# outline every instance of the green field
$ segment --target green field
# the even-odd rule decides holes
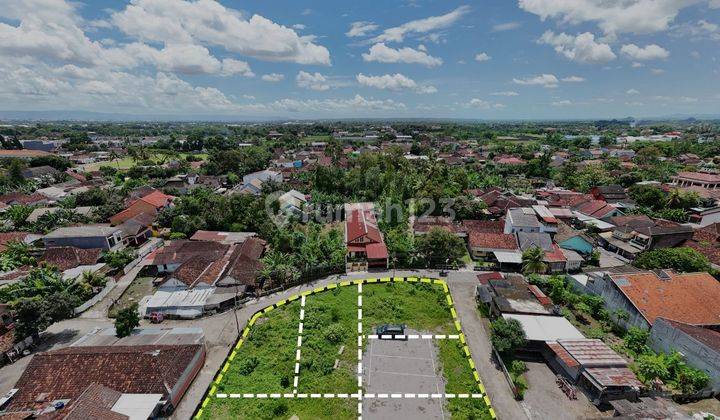
[[[259,315],[246,338],[223,369],[199,415],[207,419],[286,419],[296,416],[300,419],[357,419],[357,398],[271,398],[270,394],[292,395],[294,387],[294,372],[301,298]],[[313,393],[354,394],[358,392],[357,375],[357,312],[358,286],[351,284],[306,296],[297,393],[309,395]],[[407,324],[410,329],[436,334],[459,334],[442,284],[394,282],[363,284],[363,334],[374,334],[373,327],[380,324],[397,323]],[[479,387],[464,349],[464,343],[459,340],[436,340],[441,373],[446,383],[445,393],[479,393]],[[491,418],[483,399],[448,399],[445,406],[454,418]],[[217,394],[260,394],[269,395],[263,398],[217,398]]]
[[[131,168],[139,162],[130,156],[126,156],[119,159],[105,161],[89,164],[84,166],[84,170],[87,172],[93,172],[99,170],[100,167],[111,167],[120,170],[126,170]],[[162,154],[158,154],[150,153],[150,160],[159,164],[162,159]],[[179,153],[175,159],[183,159],[187,156],[191,153]],[[206,161],[208,154],[197,154],[191,154]],[[166,159],[167,162],[173,159]]]

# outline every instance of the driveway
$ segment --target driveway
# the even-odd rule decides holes
[[[456,272],[449,273],[448,284],[465,336],[478,372],[485,387],[497,416],[501,419],[526,419],[531,418],[521,404],[515,400],[504,376],[501,371],[496,368],[492,357],[489,331],[486,319],[480,317],[475,299],[475,288],[477,284],[476,272]]]

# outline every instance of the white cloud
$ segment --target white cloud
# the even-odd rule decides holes
[[[495,109],[504,109],[505,105],[498,103],[493,103],[483,100],[479,98],[472,98],[466,105],[466,106],[474,108],[482,109],[486,110]]]
[[[644,64],[637,62],[633,62],[631,66],[633,67],[631,68],[640,68],[644,67]]]
[[[595,22],[607,34],[629,33],[642,34],[653,33],[666,30],[679,13],[684,7],[703,2],[703,0],[519,0],[518,4],[521,9],[539,16],[543,20],[550,19],[556,19],[565,24],[578,24],[586,22]]]
[[[687,37],[694,41],[701,40],[707,40],[720,41],[720,25],[702,19],[695,22],[686,22],[674,27],[671,33],[673,36],[680,37]]]
[[[654,68],[650,70],[652,74],[657,75],[661,75],[665,73],[665,70],[663,69]]]
[[[637,90],[632,88],[626,91],[627,96],[628,95],[637,95],[641,93]]]
[[[490,94],[493,96],[504,96],[508,97],[519,96],[519,93],[518,93],[514,91],[502,91],[498,92],[494,92]]]
[[[274,61],[287,61],[303,64],[330,64],[330,55],[328,49],[314,43],[314,36],[299,36],[293,29],[278,24],[260,15],[253,15],[247,20],[236,10],[227,8],[213,0],[206,0],[194,2],[179,0],[170,1],[160,0],[134,0],[123,10],[112,14],[111,21],[128,36],[145,41],[165,43],[195,43],[221,47],[228,51],[263,60]]]
[[[571,76],[560,79],[564,82],[569,83],[578,83],[586,81],[586,79],[582,77],[576,76]]]
[[[428,94],[429,93],[436,93],[437,91],[436,87],[425,85],[419,85],[413,80],[399,73],[393,74],[388,74],[380,76],[367,76],[361,73],[356,76],[356,78],[359,84],[365,86],[380,89],[384,89],[397,91],[404,90],[412,90],[418,93]]]
[[[276,73],[272,73],[268,74],[264,74],[261,78],[263,81],[270,82],[277,82],[281,81],[286,77],[282,74]]]
[[[378,25],[372,22],[360,21],[350,23],[350,29],[344,34],[348,37],[362,37],[378,29],[379,27]]]
[[[364,111],[402,111],[406,109],[406,105],[404,103],[391,100],[377,100],[365,98],[356,94],[353,98],[349,99],[302,100],[290,99],[282,99],[266,105],[266,108],[277,111],[302,112],[338,111],[343,110],[351,112]]]
[[[328,82],[326,77],[321,74],[317,72],[313,74],[304,71],[300,71],[296,77],[296,82],[298,87],[319,91],[325,91],[330,89],[330,86]]]
[[[536,76],[522,79],[514,78],[513,83],[520,85],[538,85],[542,86],[546,88],[554,88],[558,86],[559,82],[558,78],[552,74],[543,74]]]
[[[484,52],[483,52],[475,55],[475,60],[479,62],[483,62],[491,60],[491,56]]]
[[[506,22],[508,23],[497,24],[492,27],[493,32],[498,32],[512,30],[519,28],[522,25],[518,22]]]
[[[362,54],[363,59],[368,62],[375,61],[385,63],[412,63],[421,64],[430,67],[442,65],[442,59],[431,56],[425,52],[406,47],[395,49],[387,46],[383,43],[379,43],[372,46],[367,53]]]
[[[556,52],[564,56],[570,60],[582,63],[603,63],[614,60],[616,56],[608,44],[595,41],[595,37],[592,33],[586,32],[574,36],[564,33],[556,34],[551,31],[546,31],[538,40],[539,43],[553,46]]]
[[[383,42],[402,42],[408,34],[419,34],[426,33],[446,28],[452,25],[471,9],[467,6],[461,6],[450,12],[439,16],[432,16],[427,18],[411,21],[396,27],[386,29],[371,41],[376,43]]]
[[[634,60],[643,61],[662,59],[668,58],[670,54],[667,50],[655,44],[646,45],[645,47],[640,47],[634,44],[626,44],[621,47],[621,53],[630,59]]]
[[[568,106],[573,105],[573,102],[569,100],[559,100],[561,101],[556,101],[551,103],[552,106],[560,107],[563,106]]]
[[[689,54],[694,58],[697,59],[701,58],[701,53],[698,51],[693,51]]]
[[[294,24],[293,23],[292,28],[298,30],[302,30],[306,29],[306,25],[302,24]]]

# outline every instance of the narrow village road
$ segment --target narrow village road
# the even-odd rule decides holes
[[[450,272],[448,280],[448,284],[453,301],[475,364],[482,381],[490,398],[497,416],[501,419],[527,419],[528,417],[521,404],[514,399],[506,379],[501,371],[497,369],[492,357],[489,331],[486,325],[486,320],[482,319],[477,309],[475,298],[475,288],[478,283],[475,272]]]

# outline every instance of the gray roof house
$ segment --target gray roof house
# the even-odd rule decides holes
[[[507,234],[522,232],[542,232],[542,225],[538,219],[536,213],[532,208],[527,207],[525,208],[516,208],[508,209],[505,220],[504,233]]]
[[[86,225],[71,227],[61,227],[45,235],[43,239],[46,248],[54,247],[69,246],[85,249],[96,248],[113,251],[124,248],[122,237],[122,231],[120,228],[102,224],[96,225]]]

